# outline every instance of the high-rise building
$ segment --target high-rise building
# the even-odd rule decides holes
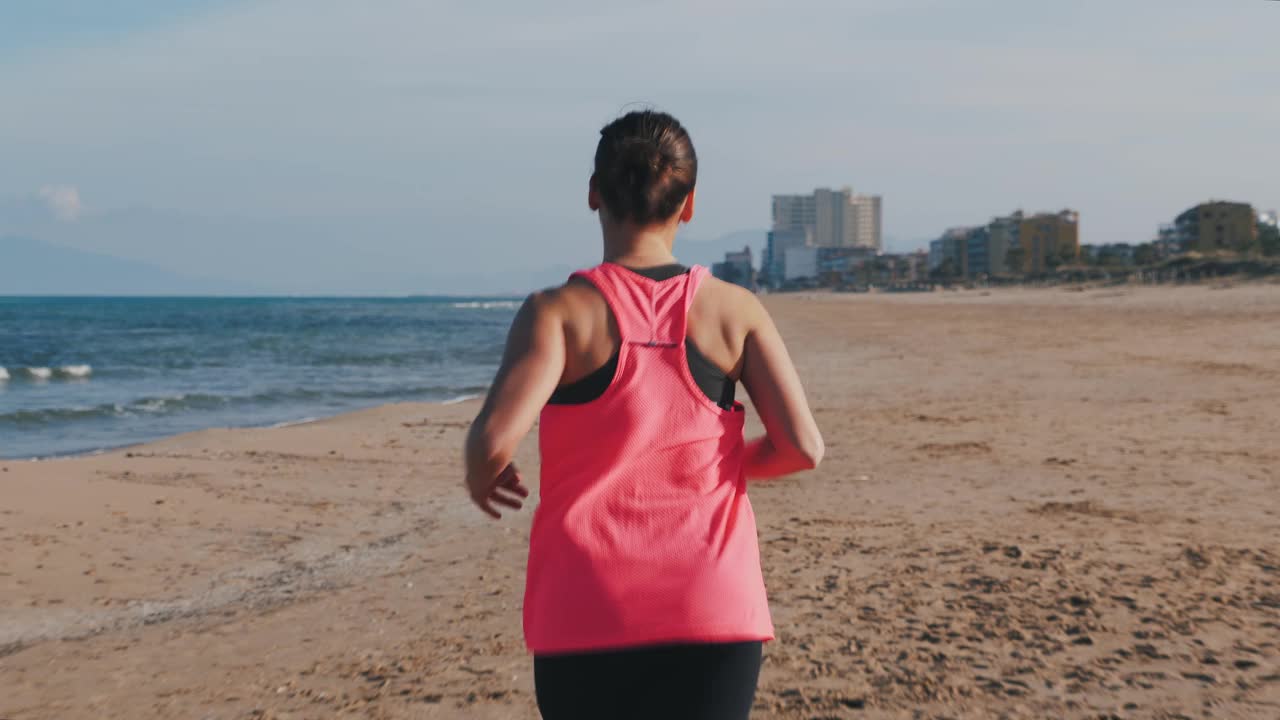
[[[1258,237],[1258,217],[1252,206],[1246,203],[1219,201],[1210,201],[1189,209],[1178,216],[1174,224],[1182,251],[1210,252],[1224,250],[1241,252],[1248,250],[1256,244]]]
[[[1019,229],[1019,247],[1021,251],[1023,271],[1032,274],[1043,274],[1060,264],[1076,260],[1079,256],[1079,214],[1071,210],[1064,210],[1058,213],[1042,213],[1022,218]]]
[[[991,275],[991,253],[992,247],[990,226],[981,226],[971,229],[964,237],[964,254],[962,259],[961,268],[962,275],[967,278],[975,278]]]
[[[1021,269],[1009,267],[1008,254],[1011,249],[1020,247],[1020,230],[1024,215],[1020,210],[1006,216],[998,217],[993,219],[989,226],[990,247],[988,254],[988,273],[994,275],[1003,275]]]
[[[868,248],[878,252],[883,250],[882,225],[882,196],[856,194],[851,197],[850,202],[853,213],[852,219],[853,231],[849,244],[856,247]]]
[[[819,188],[810,195],[774,195],[772,201],[773,229],[778,231],[808,232],[813,245],[820,247],[862,247],[879,251],[882,247],[881,196],[855,195],[849,187],[838,190]]]
[[[806,232],[811,236],[816,226],[816,214],[815,197],[811,195],[774,195],[772,201],[772,207],[773,231],[789,231]]]
[[[814,233],[816,245],[820,247],[837,247],[845,245],[848,237],[846,229],[852,230],[852,223],[846,223],[852,218],[848,208],[852,192],[848,187],[838,191],[822,188],[814,190],[815,224]]]

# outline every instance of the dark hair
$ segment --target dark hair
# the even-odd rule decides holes
[[[688,131],[668,113],[647,110],[630,112],[608,124],[602,129],[594,160],[594,183],[604,205],[615,220],[644,225],[667,220],[679,210],[682,202],[696,185],[697,159]]]

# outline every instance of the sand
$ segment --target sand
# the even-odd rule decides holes
[[[1255,286],[788,296],[767,300],[796,356],[829,448],[819,471],[752,487],[778,640],[768,645],[755,718],[1063,717],[1280,718],[1280,286]],[[535,718],[530,661],[523,650],[519,613],[530,512],[490,522],[468,504],[459,479],[459,447],[475,404],[395,405],[284,429],[207,431],[101,456],[34,463],[0,460],[0,718]],[[530,437],[518,458],[536,478],[536,445]]]

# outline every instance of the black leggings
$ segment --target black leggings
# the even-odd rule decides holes
[[[750,642],[653,646],[615,651],[534,657],[534,671],[537,702],[544,720],[612,719],[623,720],[747,720],[753,702],[762,658],[762,642]]]

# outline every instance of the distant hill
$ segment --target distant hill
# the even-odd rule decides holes
[[[567,265],[554,265],[539,270],[457,273],[446,275],[422,275],[423,286],[431,291],[414,295],[442,295],[465,296],[479,295],[505,297],[522,297],[532,292],[563,284],[577,268]]]
[[[139,262],[19,237],[0,237],[0,295],[204,295],[245,294],[253,292],[253,288],[235,283],[188,277]]]
[[[709,266],[714,263],[723,261],[726,252],[742,250],[745,245],[752,249],[754,263],[758,268],[767,237],[767,230],[744,230],[730,233],[713,240],[701,240],[690,238],[677,238],[675,254],[685,264],[699,264]]]
[[[22,236],[0,236],[0,295],[216,295],[348,293],[397,295],[424,292],[431,294],[521,294],[564,282],[573,268],[598,262],[597,251],[581,251],[582,258],[572,267],[563,263],[535,269],[484,270],[482,263],[472,262],[467,272],[440,272],[424,267],[373,268],[374,259],[356,255],[359,261],[334,270],[329,263],[317,263],[295,243],[281,242],[261,246],[254,254],[255,261],[244,270],[257,272],[243,282],[201,278],[118,255],[151,256],[147,248],[128,246],[129,233],[103,233],[103,242],[113,239],[111,255]],[[750,246],[758,267],[767,232],[748,230],[730,233],[713,240],[679,237],[674,252],[683,263],[709,265],[723,260],[725,253]],[[189,242],[182,245],[197,255],[186,264],[195,267],[211,266],[207,252],[211,245],[223,245],[223,252],[243,256],[246,252],[227,249],[229,242]],[[296,272],[281,277],[278,267],[293,266]],[[242,234],[227,231],[227,237],[236,238]],[[230,269],[219,265],[222,274],[230,274]]]

